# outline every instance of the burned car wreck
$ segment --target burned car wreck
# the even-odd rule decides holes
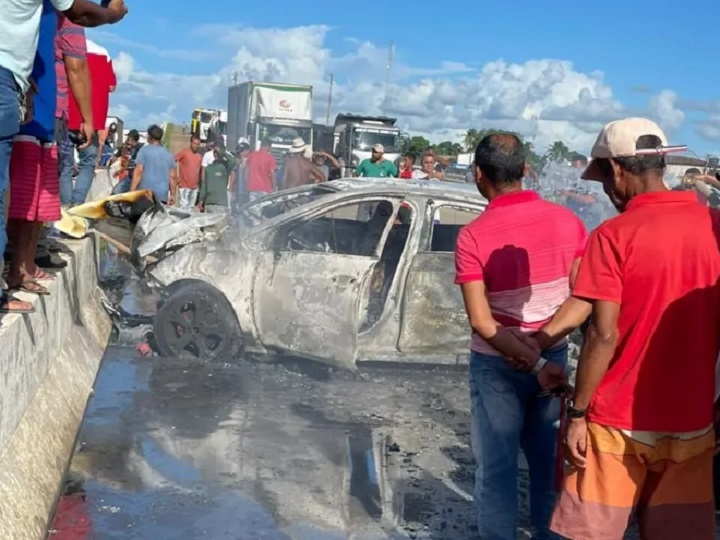
[[[279,354],[311,359],[352,370],[360,361],[393,361],[455,363],[467,357],[469,335],[462,297],[454,282],[454,247],[459,230],[485,209],[487,202],[468,184],[365,179],[336,181],[282,191],[243,206],[235,217],[216,214],[186,214],[158,205],[143,213],[135,226],[129,251],[134,266],[161,295],[153,328],[157,350],[161,355],[225,361],[241,352],[261,360]]]

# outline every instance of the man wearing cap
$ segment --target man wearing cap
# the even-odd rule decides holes
[[[323,182],[325,178],[322,172],[314,166],[311,160],[312,156],[312,150],[310,146],[306,144],[302,138],[295,138],[289,151],[290,155],[286,160],[283,174],[282,183],[284,189],[288,189],[312,183]]]
[[[395,164],[388,160],[384,159],[384,148],[382,144],[377,144],[372,147],[372,153],[371,158],[363,160],[356,169],[356,176],[360,177],[381,178],[398,176],[398,170]]]
[[[622,538],[632,513],[636,513],[642,539],[674,538],[715,539],[712,471],[715,437],[713,426],[714,377],[720,342],[716,322],[720,313],[720,217],[717,211],[699,205],[693,192],[669,191],[663,182],[665,154],[686,148],[668,146],[665,134],[654,122],[638,117],[609,123],[600,134],[592,150],[592,160],[581,178],[601,182],[604,190],[621,214],[603,223],[590,236],[571,296],[536,339],[544,347],[576,326],[593,312],[578,365],[574,398],[567,410],[566,458],[571,462],[551,523],[551,529],[566,538]]]

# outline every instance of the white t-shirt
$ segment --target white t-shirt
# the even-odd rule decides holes
[[[210,150],[212,151],[207,151],[203,156],[201,164],[202,167],[206,167],[213,163],[214,163],[215,160],[214,151]]]
[[[4,67],[13,73],[18,84],[24,93],[29,87],[29,78],[31,74],[38,45],[40,23],[43,5],[43,0],[0,0],[0,67]],[[60,12],[69,10],[75,0],[51,0],[52,5]]]
[[[412,173],[412,178],[415,179],[428,179],[428,173],[425,172],[420,169],[414,169]]]

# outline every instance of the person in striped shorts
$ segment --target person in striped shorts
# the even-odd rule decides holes
[[[715,444],[713,405],[715,394],[715,369],[720,343],[717,323],[720,313],[720,213],[698,204],[694,192],[669,191],[664,184],[665,154],[680,148],[668,146],[665,134],[656,123],[639,117],[612,122],[603,129],[592,150],[593,159],[581,177],[586,180],[598,181],[621,214],[603,223],[590,235],[573,291],[573,296],[540,333],[544,346],[592,313],[578,365],[574,398],[567,410],[566,456],[570,464],[551,522],[551,529],[566,538],[591,540],[622,538],[633,513],[636,517],[643,540],[679,539],[710,540],[715,538],[712,469]]]

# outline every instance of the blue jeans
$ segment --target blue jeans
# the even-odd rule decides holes
[[[11,153],[14,137],[18,134],[20,127],[20,90],[11,72],[0,66],[0,209],[4,209],[4,199],[9,187],[9,170]],[[4,254],[7,244],[7,235],[4,218],[0,222],[0,254]],[[4,295],[0,289],[0,299]]]
[[[96,135],[89,146],[78,150],[79,158],[79,173],[73,185],[74,146],[69,137],[66,117],[58,120],[60,126],[56,131],[59,156],[61,202],[63,206],[80,205],[85,203],[94,179],[95,165],[97,157],[97,140]]]
[[[513,370],[501,357],[472,352],[469,372],[472,421],[471,427],[473,452],[478,466],[476,471],[474,497],[476,507],[480,540],[515,540],[517,536],[518,506],[518,454],[522,448],[529,466],[530,488],[531,522],[535,530],[533,538],[537,540],[560,539],[548,527],[557,492],[555,474],[560,408],[560,400],[551,396],[538,397],[541,389],[534,375]],[[543,357],[565,366],[567,362],[567,344],[544,352]]]

